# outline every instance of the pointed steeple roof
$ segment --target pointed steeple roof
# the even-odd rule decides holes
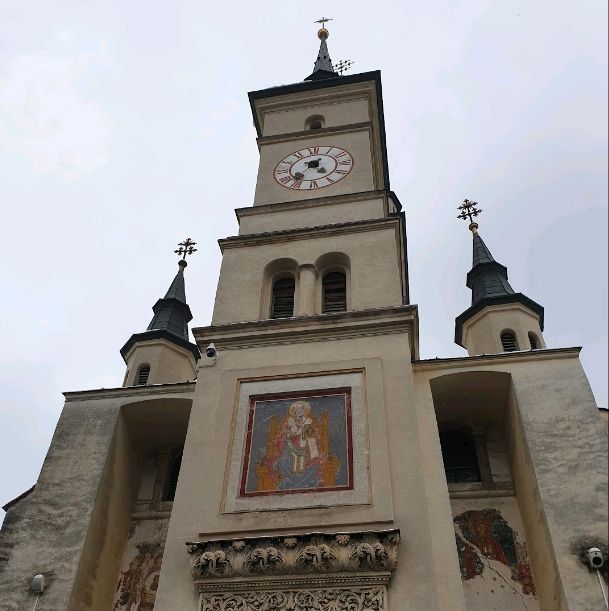
[[[184,271],[187,265],[187,261],[183,259],[178,261],[179,269],[164,298],[159,299],[152,308],[154,313],[152,319],[145,332],[134,334],[121,349],[121,354],[125,360],[127,354],[136,343],[155,339],[165,339],[191,351],[196,361],[201,357],[198,347],[189,341],[188,323],[192,320],[192,313],[186,301]]]
[[[479,225],[473,220],[482,210],[476,208],[477,204],[466,199],[463,205],[458,208],[462,211],[458,218],[470,221],[469,227],[473,235],[473,248],[472,267],[467,275],[466,286],[472,290],[472,305],[456,318],[455,337],[455,342],[459,345],[463,346],[462,340],[463,324],[484,308],[488,306],[512,303],[520,303],[539,316],[540,329],[544,330],[544,311],[543,307],[523,294],[515,292],[508,281],[508,271],[506,267],[496,261],[478,232]]]
[[[486,298],[513,295],[514,291],[508,281],[508,275],[506,267],[495,261],[490,251],[477,231],[477,226],[474,222],[476,226],[473,230],[473,259],[472,268],[467,277],[467,287],[472,290],[472,306]]]
[[[318,32],[318,36],[321,41],[319,52],[315,62],[313,72],[303,80],[308,81],[312,81],[324,79],[333,78],[340,76],[334,69],[329,53],[326,41],[329,35],[328,30],[323,26]]]

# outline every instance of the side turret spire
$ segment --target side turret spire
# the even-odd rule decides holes
[[[476,202],[466,199],[459,207],[460,212],[458,218],[469,221],[469,228],[473,235],[473,244],[472,267],[467,276],[466,286],[472,290],[471,307],[456,318],[455,342],[471,351],[464,333],[464,327],[472,325],[487,308],[502,306],[504,313],[495,312],[492,325],[496,324],[507,329],[515,325],[516,320],[513,315],[505,316],[507,310],[522,307],[531,313],[523,318],[522,328],[528,325],[529,332],[541,337],[544,325],[544,308],[520,292],[516,293],[508,281],[508,271],[506,267],[495,260],[478,231],[478,223],[474,220],[482,211]],[[500,351],[491,349],[495,340],[499,342],[502,329],[500,329],[497,338],[487,337],[488,341],[482,342],[486,346],[483,352]],[[516,345],[526,346],[525,338],[527,334],[520,330],[520,340]]]
[[[318,30],[317,37],[321,40],[320,47],[317,58],[315,62],[313,72],[307,77],[304,80],[312,81],[338,77],[339,73],[335,71],[329,53],[326,41],[329,36],[329,31],[324,27],[326,22],[330,21],[331,19],[323,17],[314,23],[320,23],[322,27]]]

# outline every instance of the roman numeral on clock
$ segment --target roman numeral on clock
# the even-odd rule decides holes
[[[306,156],[304,155],[298,151],[291,154],[294,156],[299,160],[303,159]]]
[[[317,155],[319,152],[320,148],[318,147],[309,147],[308,150],[311,156],[312,155]]]
[[[289,186],[294,189],[300,189],[300,187],[302,184],[302,180],[293,180],[295,181],[291,184]]]
[[[318,185],[317,181],[313,180],[311,180],[309,185],[309,189],[313,189],[318,188],[319,185]]]

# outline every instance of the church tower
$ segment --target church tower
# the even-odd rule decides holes
[[[467,277],[473,304],[457,318],[455,339],[469,354],[454,358],[420,359],[417,306],[410,303],[405,213],[389,182],[380,71],[341,75],[330,59],[323,17],[319,51],[311,74],[302,81],[249,93],[260,155],[253,205],[237,209],[238,234],[219,239],[222,261],[211,324],[187,330],[192,317],[183,285],[186,255],[195,252],[190,238],[179,245],[179,270],[164,298],[157,300],[148,330],[133,335],[120,351],[128,367],[122,387],[69,392],[37,485],[9,504],[0,539],[0,585],[2,610],[225,611],[571,611],[601,608],[601,588],[607,575],[586,564],[588,548],[607,549],[607,435],[575,347],[547,349],[543,337],[543,307],[510,287],[506,268],[494,259],[478,232],[476,204],[466,200],[460,210],[473,232],[473,266]]]

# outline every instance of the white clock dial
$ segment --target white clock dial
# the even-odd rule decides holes
[[[317,189],[329,186],[337,182],[347,176],[353,167],[353,156],[347,151],[338,147],[325,145],[305,148],[290,154],[278,163],[274,171],[274,177],[279,184],[287,188],[299,190],[308,190]]]

